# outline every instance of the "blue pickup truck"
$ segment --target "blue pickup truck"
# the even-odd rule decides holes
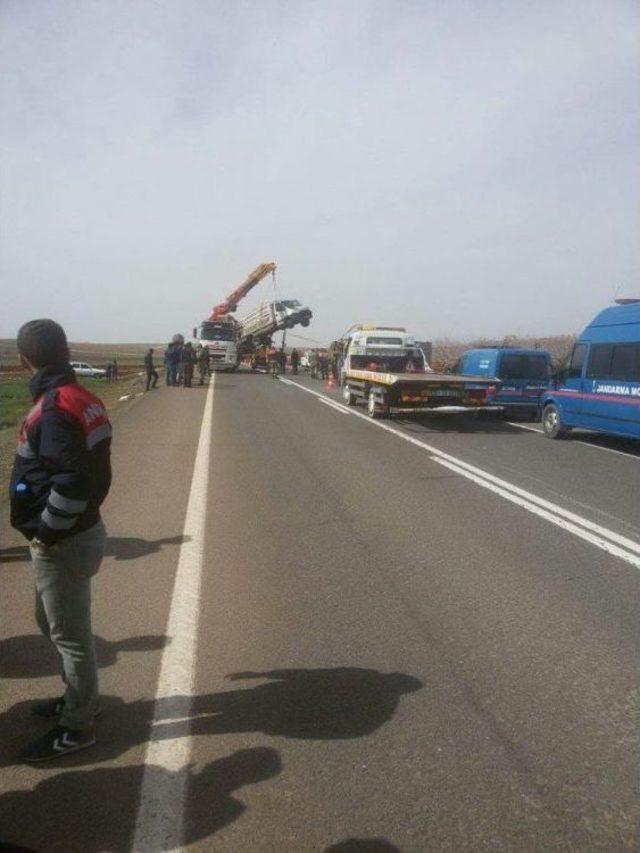
[[[600,312],[581,334],[568,358],[558,372],[554,385],[542,397],[542,424],[545,435],[552,439],[564,438],[573,427],[626,437],[640,438],[640,299],[626,299]]]
[[[485,347],[468,350],[460,358],[454,368],[454,373],[488,377],[496,377],[501,380],[501,385],[494,398],[495,402],[508,412],[523,411],[539,417],[539,406],[541,397],[548,387],[551,379],[552,367],[550,354],[544,350],[509,347]]]

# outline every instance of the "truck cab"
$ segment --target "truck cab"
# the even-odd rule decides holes
[[[453,373],[465,375],[495,377],[501,380],[501,385],[496,395],[496,402],[503,406],[507,412],[522,411],[538,415],[541,398],[551,382],[552,364],[550,353],[544,350],[508,347],[483,347],[468,350],[460,358],[454,367]]]
[[[640,439],[640,299],[621,300],[600,312],[581,334],[558,372],[553,386],[543,396],[542,424],[545,435],[552,439],[564,438],[573,427],[624,437]]]
[[[199,344],[207,348],[209,352],[209,362],[212,370],[220,370],[228,372],[236,370],[238,366],[239,360],[236,342],[237,336],[237,323],[232,317],[225,317],[220,319],[203,321],[198,328],[194,330],[194,336]]]

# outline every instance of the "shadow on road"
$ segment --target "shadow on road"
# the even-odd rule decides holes
[[[180,738],[189,734],[196,736],[257,732],[280,738],[326,740],[358,738],[371,734],[394,717],[401,695],[416,691],[423,686],[419,679],[399,673],[386,674],[370,669],[340,667],[329,669],[287,669],[261,673],[240,673],[230,676],[231,680],[268,679],[267,683],[252,687],[191,697],[179,696],[162,698],[155,709],[153,700],[139,700],[127,703],[116,697],[102,697],[103,714],[98,723],[98,744],[92,749],[65,757],[65,767],[76,767],[113,760],[132,747],[148,741],[153,727],[153,740]],[[30,717],[30,702],[20,702],[0,717],[0,765],[15,764],[20,745],[26,737],[32,737],[37,722]],[[158,720],[152,726],[155,712]]]
[[[422,688],[422,682],[408,675],[351,667],[326,669],[287,669],[229,675],[231,681],[262,679],[268,683],[213,694],[161,699],[156,708],[152,699],[126,703],[115,697],[102,697],[104,712],[98,723],[98,743],[93,749],[65,756],[64,765],[42,766],[46,771],[61,770],[56,776],[48,775],[31,790],[11,791],[0,796],[0,820],[6,840],[40,849],[44,840],[51,851],[81,850],[87,853],[105,850],[126,851],[131,849],[144,766],[78,769],[117,758],[133,746],[147,742],[153,729],[153,739],[176,738],[190,734],[202,736],[253,731],[279,737],[324,740],[367,736],[392,718],[402,695]],[[207,838],[241,816],[247,806],[231,794],[240,788],[272,778],[282,770],[278,751],[262,747],[241,750],[210,763],[197,773],[190,765],[179,772],[188,774],[188,801],[184,839],[187,844]],[[19,747],[45,725],[29,715],[30,702],[20,702],[0,717],[0,763],[14,764]],[[397,849],[382,839],[349,839],[327,849],[344,853],[392,853]],[[172,783],[173,774],[160,766],[147,767],[158,787]],[[191,713],[185,723],[184,716],[190,705]],[[152,726],[155,712],[160,721]]]
[[[76,850],[90,853],[131,850],[144,766],[136,766],[61,772],[38,783],[32,790],[12,791],[0,796],[0,822],[7,840],[31,846],[36,850],[67,851]],[[262,747],[237,751],[226,757],[211,762],[198,772],[189,767],[179,772],[187,774],[188,806],[184,825],[185,845],[207,838],[240,817],[246,808],[243,802],[231,795],[238,789],[264,781],[277,775],[282,768],[277,750]],[[146,768],[151,775],[151,783],[161,789],[163,785],[172,784],[173,773],[159,766],[151,765]]]
[[[133,560],[159,552],[167,546],[181,545],[183,542],[190,541],[190,537],[182,535],[169,536],[154,540],[149,540],[138,537],[109,537],[106,542],[105,557],[112,557],[118,561],[126,561]],[[0,549],[0,563],[23,562],[29,559],[29,548],[25,545]]]
[[[366,839],[350,838],[326,848],[324,853],[399,853],[399,849],[384,839],[376,838]]]
[[[169,537],[165,537],[155,540],[148,540],[138,537],[108,537],[105,552],[105,557],[112,557],[118,561],[126,561],[136,559],[160,552],[164,548],[168,546],[180,545],[185,542],[190,541],[190,537],[181,534]]]
[[[511,425],[499,417],[490,417],[482,415],[451,415],[419,414],[408,417],[394,417],[393,421],[406,427],[409,431],[433,433],[496,434],[507,434],[527,438],[527,431]]]
[[[51,643],[40,634],[30,634],[7,638],[0,641],[0,678],[36,678],[52,676],[60,672],[59,659]],[[164,636],[145,635],[116,641],[107,640],[99,636],[94,637],[99,667],[103,668],[115,665],[121,652],[144,652],[162,650],[170,640]]]

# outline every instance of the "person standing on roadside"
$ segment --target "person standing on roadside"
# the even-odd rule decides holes
[[[182,374],[184,387],[192,387],[193,372],[194,368],[195,356],[191,342],[189,340],[182,349]]]
[[[196,354],[198,366],[200,385],[203,385],[205,381],[209,376],[209,351],[207,347],[200,344]]]
[[[181,339],[180,341],[174,341],[174,347],[173,352],[176,369],[176,376],[174,384],[177,385],[182,385],[184,374],[183,366],[184,364],[183,359],[184,343]]]
[[[292,373],[297,376],[300,362],[300,355],[297,349],[293,348],[291,352],[290,357]]]
[[[279,370],[280,364],[280,357],[278,349],[273,345],[268,348],[267,357],[268,369],[274,379],[276,377]]]
[[[22,759],[29,762],[51,760],[95,744],[94,718],[99,711],[98,675],[91,621],[91,577],[97,573],[103,557],[106,533],[99,511],[111,485],[110,451],[112,431],[103,402],[78,383],[69,362],[69,353],[64,329],[51,319],[37,319],[22,325],[16,341],[22,364],[32,375],[29,385],[34,404],[22,425],[10,484],[11,524],[28,539],[36,589],[36,621],[42,633],[52,642],[61,659],[65,691],[64,696],[43,701],[32,707],[35,716],[58,719],[54,727],[22,750]]]
[[[169,355],[170,374],[171,380],[170,384],[174,386],[178,385],[180,381],[180,374],[179,376],[181,353],[181,349],[178,343],[172,342]]]
[[[152,388],[156,388],[159,376],[154,366],[153,357],[154,349],[150,347],[145,355],[144,364],[146,375],[146,391],[148,391]]]
[[[166,385],[169,386],[172,384],[171,357],[172,349],[173,345],[170,341],[164,352],[164,357],[163,357],[165,369],[165,377]]]

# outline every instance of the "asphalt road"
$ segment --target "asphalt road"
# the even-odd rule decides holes
[[[40,851],[102,851],[183,847],[221,851],[612,851],[637,849],[638,694],[640,550],[640,455],[633,444],[599,440],[549,442],[526,425],[484,420],[423,419],[373,423],[337,404],[340,395],[307,378],[238,374],[216,377],[213,389],[158,389],[122,411],[115,420],[114,487],[104,508],[110,546],[95,587],[95,621],[104,697],[96,747],[46,767],[17,764],[19,747],[44,729],[28,715],[29,703],[58,691],[55,657],[35,632],[29,568],[21,542],[3,527],[0,754],[0,839]]]

